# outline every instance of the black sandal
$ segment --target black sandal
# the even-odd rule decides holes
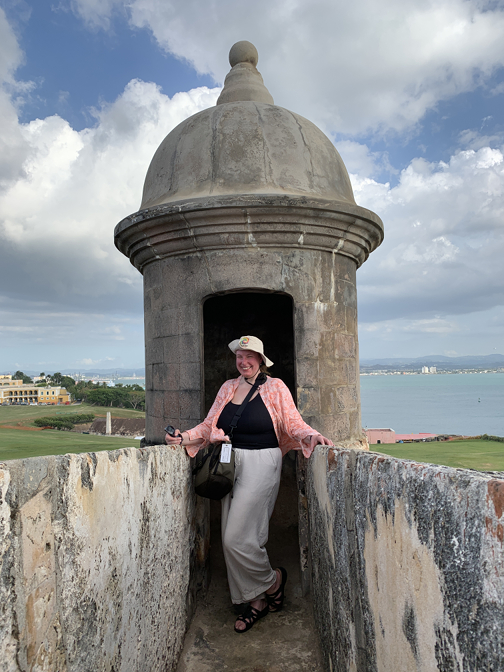
[[[236,629],[236,623],[234,628],[236,633],[242,633],[246,632],[252,628],[257,621],[265,616],[269,613],[269,604],[262,610],[257,609],[248,604],[242,614],[240,614],[236,620],[236,622],[243,622],[247,626],[243,629]]]
[[[280,570],[282,579],[280,586],[275,592],[271,594],[265,593],[265,595],[269,610],[272,613],[280,612],[283,608],[283,604],[285,596],[285,586],[287,579],[287,571],[282,567],[277,568]]]

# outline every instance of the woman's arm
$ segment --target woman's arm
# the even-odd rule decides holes
[[[279,416],[282,427],[286,434],[292,438],[309,445],[310,454],[316,445],[334,445],[332,441],[319,433],[306,423],[301,416],[295,404],[289,389],[280,379],[271,379],[273,390],[273,405]]]
[[[172,446],[182,445],[186,446],[197,446],[203,443],[204,439],[200,438],[190,440],[188,432],[181,432],[177,428],[173,436],[166,434],[165,439],[165,444]]]
[[[220,413],[224,405],[232,393],[233,385],[235,381],[231,380],[225,382],[221,387],[204,421],[193,428],[185,431],[181,433],[179,429],[175,430],[175,434],[173,437],[167,434],[165,438],[167,445],[184,445],[189,455],[192,457],[197,453],[199,449],[205,447],[210,442],[213,423],[216,415]],[[222,431],[218,430],[222,435],[221,440],[227,440]]]

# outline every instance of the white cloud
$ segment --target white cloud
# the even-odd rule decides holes
[[[371,333],[375,336],[379,334],[386,335],[412,332],[416,334],[451,334],[460,330],[459,326],[455,320],[450,320],[443,318],[420,319],[420,320],[399,318],[396,320],[384,320],[380,322],[368,323],[363,323],[360,329],[360,333]]]
[[[110,343],[115,356],[124,351],[126,362],[135,343],[139,353],[143,350],[142,277],[113,245],[113,233],[116,223],[139,208],[144,177],[154,152],[167,133],[185,118],[215,103],[219,91],[202,87],[167,98],[155,84],[132,80],[117,99],[92,111],[95,125],[77,132],[65,119],[56,115],[20,124],[13,97],[17,87],[12,75],[23,57],[0,9],[0,48],[0,85],[9,84],[10,90],[0,89],[0,112],[3,122],[0,128],[0,319],[4,362],[20,361],[35,369],[41,352],[49,347],[58,347],[61,360],[76,362],[76,353],[84,348],[93,351],[92,358],[99,359]]]
[[[127,343],[142,342],[141,276],[113,246],[114,224],[139,208],[143,179],[152,156],[163,137],[183,119],[215,103],[219,91],[203,87],[168,98],[153,84],[133,79],[118,98],[94,110],[94,126],[78,131],[59,115],[20,124],[17,113],[19,100],[31,87],[15,81],[14,73],[24,57],[0,9],[0,116],[0,286],[0,322],[3,348],[15,354],[8,361],[40,362],[41,358],[34,350],[26,360],[27,345],[55,343],[68,360],[104,361],[104,346],[112,361],[119,362]],[[414,126],[438,101],[475,87],[504,62],[504,45],[495,39],[504,26],[500,8],[456,0],[427,4],[414,0],[390,0],[385,7],[363,0],[353,4],[287,2],[229,5],[222,0],[216,12],[191,0],[185,4],[157,3],[152,0],[130,0],[131,22],[151,29],[162,46],[221,80],[226,72],[227,52],[233,41],[246,38],[256,43],[260,53],[260,68],[276,101],[324,125],[327,131],[403,130]],[[385,224],[386,240],[359,271],[359,312],[363,323],[361,340],[420,348],[438,338],[450,340],[448,347],[467,352],[468,336],[481,326],[481,341],[504,353],[496,337],[503,325],[504,290],[501,271],[504,251],[504,158],[499,135],[485,135],[483,127],[460,135],[460,148],[446,163],[412,159],[394,187],[375,178],[382,172],[394,173],[386,153],[374,152],[354,139],[337,143],[352,174],[357,203],[378,212]],[[93,28],[111,29],[114,11],[128,11],[125,2],[76,0],[73,7]],[[70,342],[80,354],[64,350]]]
[[[95,360],[105,366],[107,359],[119,368],[126,366],[142,366],[142,358],[144,335],[143,317],[140,310],[133,316],[116,315],[112,311],[96,312],[84,312],[57,310],[43,303],[31,302],[26,295],[20,302],[3,300],[0,312],[0,337],[2,345],[0,353],[0,372],[12,367],[12,362],[18,362],[17,368],[24,370],[48,369],[86,368],[82,358],[90,358],[89,365]]]
[[[14,84],[14,74],[17,68],[23,62],[23,53],[19,46],[15,35],[6,17],[4,9],[0,8],[0,80],[3,85],[8,84]]]
[[[128,303],[138,307],[142,277],[113,246],[113,227],[124,217],[138,209],[144,177],[151,158],[163,137],[184,118],[214,103],[218,92],[202,88],[168,98],[153,84],[134,80],[128,84],[122,95],[114,102],[94,111],[96,122],[95,127],[77,131],[58,115],[16,126],[27,148],[26,156],[11,158],[11,172],[19,177],[7,183],[0,192],[0,238],[3,250],[0,276],[5,287],[10,286],[9,297],[24,294],[32,299],[88,308],[115,305],[116,310],[129,310]],[[16,283],[8,281],[16,276]]]
[[[472,149],[477,151],[478,150],[485,147],[495,147],[504,146],[504,132],[487,135],[481,133],[473,129],[464,129],[459,135],[459,139],[460,145],[464,148]]]
[[[398,174],[399,171],[390,164],[389,158],[387,152],[373,152],[369,150],[368,146],[359,142],[351,140],[344,140],[334,143],[342,157],[348,172],[358,174],[360,178],[371,177],[384,172],[390,175]]]
[[[416,159],[402,172],[397,186],[384,185],[367,178],[352,176],[357,202],[378,213],[385,223],[385,241],[358,272],[360,317],[364,322],[374,322],[379,319],[413,318],[430,319],[435,312],[444,315],[470,313],[504,305],[504,286],[501,261],[504,257],[504,158],[502,150],[485,149],[460,151],[447,162],[429,163],[422,159]]]
[[[74,12],[83,19],[84,22],[94,29],[110,29],[112,17],[121,7],[123,3],[117,0],[87,0],[84,2],[81,0],[70,0],[70,4]]]
[[[496,70],[504,65],[504,12],[500,4],[482,0],[440,0],[426,3],[420,0],[389,0],[384,4],[371,0],[358,0],[352,3],[330,0],[313,3],[306,0],[257,0],[254,4],[243,0],[221,0],[217,3],[204,4],[199,0],[187,0],[183,3],[170,0],[110,0],[102,3],[95,0],[73,0],[76,11],[92,25],[108,26],[114,9],[129,13],[131,25],[151,30],[161,48],[192,63],[199,72],[211,74],[217,82],[222,82],[227,70],[227,53],[233,42],[246,38],[258,46],[260,58],[259,67],[276,102],[307,116],[330,132],[357,133],[368,131],[406,130],[417,124],[427,110],[434,108],[438,102],[483,85]]]
[[[363,323],[359,325],[360,355],[362,360],[372,358],[395,357],[414,357],[443,354],[448,356],[467,355],[502,354],[504,350],[504,306],[497,306],[488,310],[462,315],[447,315],[443,317],[420,320],[399,317],[395,319]]]
[[[14,75],[16,70],[21,64],[23,60],[23,55],[13,31],[7,20],[4,10],[0,7],[0,119],[2,120],[0,132],[0,188],[12,180],[16,180],[21,174],[23,161],[28,157],[29,148],[23,137],[17,121],[17,113],[13,97],[20,91],[28,89],[32,86],[28,83],[16,82]]]

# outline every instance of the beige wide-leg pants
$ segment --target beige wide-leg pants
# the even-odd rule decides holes
[[[257,450],[235,449],[235,483],[232,492],[222,500],[222,541],[232,602],[236,605],[263,598],[265,591],[276,581],[276,573],[271,567],[265,546],[268,540],[269,522],[273,511],[279,488],[282,463],[282,455],[279,447]]]

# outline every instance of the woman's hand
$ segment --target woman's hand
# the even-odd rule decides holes
[[[205,441],[200,438],[190,440],[188,432],[183,432],[181,433],[179,429],[176,429],[173,436],[166,434],[165,437],[165,443],[171,447],[175,447],[183,445],[188,455],[190,456],[189,447],[199,446]]]
[[[333,442],[329,439],[320,434],[313,434],[310,438],[310,446],[312,450],[318,445],[323,445],[334,446]]]
[[[182,445],[183,443],[183,433],[181,433],[179,429],[176,429],[173,436],[169,434],[165,434],[165,443],[170,446],[175,446]]]

